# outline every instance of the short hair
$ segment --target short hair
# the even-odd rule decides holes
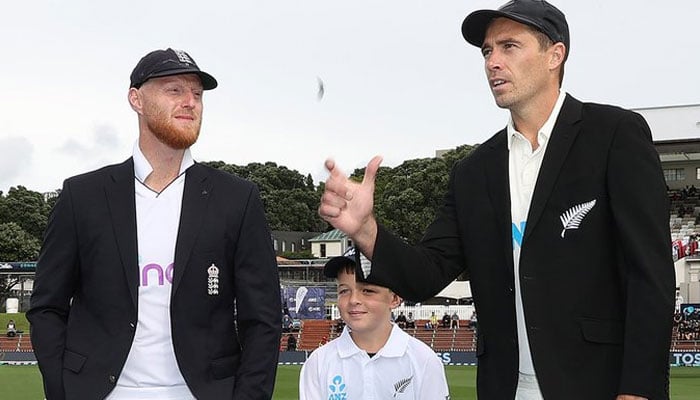
[[[538,42],[540,47],[540,50],[544,51],[556,43],[553,40],[543,32],[532,26],[524,24],[528,30],[534,35]],[[559,83],[560,88],[563,82],[564,70],[564,65],[567,58],[565,54],[560,66]],[[568,53],[569,49],[565,48],[566,53]]]
[[[343,272],[349,275],[355,275],[355,271],[356,267],[355,268],[355,263],[348,261],[348,262],[338,268],[336,278],[337,280],[338,275],[342,272]]]

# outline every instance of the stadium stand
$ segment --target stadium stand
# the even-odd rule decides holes
[[[425,325],[428,320],[416,320],[416,327],[405,329],[408,334],[424,342],[434,350],[438,352],[451,351],[475,351],[476,336],[474,331],[467,326],[463,326],[457,329],[437,327],[436,329],[426,329]]]
[[[13,352],[18,351],[19,346],[18,341],[19,343],[19,337],[13,337],[11,338],[2,336],[1,338],[0,336],[0,352]]]
[[[475,351],[476,336],[474,330],[468,327],[464,326],[457,329],[447,328],[425,329],[425,324],[428,320],[416,320],[416,327],[403,329],[410,335],[424,342],[434,350],[438,352],[451,351]],[[309,351],[317,348],[324,337],[330,340],[335,338],[340,334],[342,329],[337,326],[336,322],[325,320],[302,320],[302,328],[298,337],[298,344],[297,349]],[[280,343],[280,351],[286,349],[286,337],[283,336]]]
[[[694,253],[698,251],[697,240],[700,235],[700,192],[694,188],[685,188],[681,190],[669,190],[670,208],[671,212],[669,222],[674,249],[674,254],[675,258],[681,258]]]
[[[674,316],[674,321],[671,348],[671,351],[700,351],[700,310],[695,310],[694,312],[686,314],[677,311]]]
[[[32,352],[33,348],[29,337],[21,334],[14,337],[10,337],[0,336],[0,353],[5,352]]]
[[[298,350],[313,350],[319,347],[319,345],[324,339],[328,340],[331,336],[332,332],[332,322],[329,320],[312,320],[303,320],[297,347]]]
[[[300,339],[300,334],[298,333],[293,332],[291,333],[285,333],[281,336],[280,341],[280,346],[279,350],[282,351],[286,351],[287,349],[288,334],[294,335],[297,340],[298,344]]]
[[[21,335],[19,335],[18,340],[18,351],[21,352],[33,352],[33,347],[29,336]]]

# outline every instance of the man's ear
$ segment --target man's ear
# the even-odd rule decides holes
[[[561,42],[557,42],[551,46],[550,51],[550,57],[549,64],[551,70],[557,69],[564,61],[566,53],[566,46]]]
[[[143,114],[142,109],[143,111],[142,95],[139,89],[134,88],[130,88],[128,92],[128,100],[132,109],[139,114]]]

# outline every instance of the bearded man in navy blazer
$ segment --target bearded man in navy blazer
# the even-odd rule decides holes
[[[129,160],[66,180],[55,208],[52,212],[37,265],[36,279],[28,317],[32,326],[31,336],[48,399],[271,399],[273,391],[281,333],[278,273],[271,238],[258,190],[253,183],[194,162],[189,149],[199,136],[203,105],[203,92],[217,87],[217,82],[209,73],[203,72],[185,51],[169,49],[153,51],[142,58],[133,71],[127,99],[138,116],[139,136]]]
[[[463,272],[468,274],[479,319],[477,392],[480,399],[582,399],[668,399],[669,348],[674,302],[674,271],[671,255],[668,202],[663,174],[648,125],[639,114],[611,106],[580,102],[560,89],[570,41],[568,25],[562,12],[543,0],[514,0],[497,9],[472,12],[463,22],[462,33],[468,42],[482,49],[487,80],[498,106],[510,110],[508,126],[478,147],[452,170],[445,201],[420,243],[411,247],[378,224],[372,214],[374,179],[381,160],[378,156],[369,162],[362,184],[349,181],[330,159],[325,163],[330,173],[318,213],[334,226],[347,233],[372,263],[363,270],[367,280],[391,288],[403,298],[419,301],[432,296]]]

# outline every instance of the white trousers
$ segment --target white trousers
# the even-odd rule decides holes
[[[519,375],[518,384],[515,397],[515,400],[544,400],[542,395],[539,389],[539,386],[535,375],[532,375],[520,373]]]

